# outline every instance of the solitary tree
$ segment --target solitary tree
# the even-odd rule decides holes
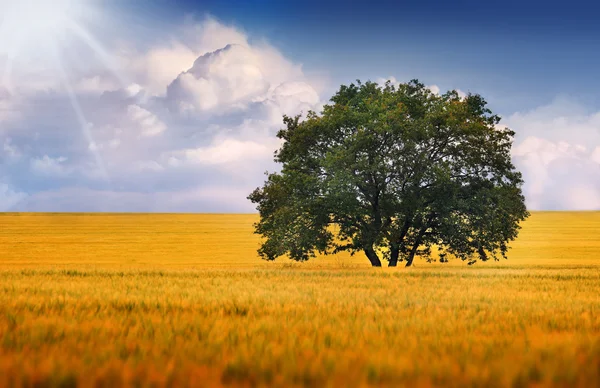
[[[510,152],[514,132],[498,124],[501,119],[489,110],[481,96],[472,93],[462,99],[454,90],[442,95],[435,94],[416,80],[395,87],[388,82],[383,86],[371,82],[343,85],[319,115],[311,110],[303,121],[299,116],[282,118],[286,127],[277,133],[283,144],[275,154],[275,161],[281,164],[281,172],[269,174],[264,186],[253,191],[248,198],[257,205],[261,220],[255,224],[255,232],[265,237],[258,253],[265,259],[272,260],[285,255],[294,260],[305,261],[319,253],[327,254],[348,251],[352,254],[363,251],[373,266],[381,266],[381,255],[392,266],[403,260],[409,267],[417,255],[432,260],[432,248],[436,246],[441,262],[453,255],[472,264],[478,260],[506,258],[507,244],[517,236],[520,224],[528,215],[521,190],[522,178],[511,161]]]

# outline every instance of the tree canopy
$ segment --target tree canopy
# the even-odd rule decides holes
[[[478,260],[506,258],[509,242],[517,237],[519,225],[528,215],[521,189],[523,178],[511,161],[510,153],[514,131],[499,125],[500,117],[488,110],[486,101],[479,95],[471,94],[461,98],[455,90],[438,96],[416,80],[396,86],[388,82],[384,86],[371,82],[343,85],[319,114],[310,110],[303,121],[300,116],[282,118],[285,126],[276,136],[282,140],[282,147],[275,152],[275,161],[281,165],[281,172],[268,174],[265,184],[251,193],[248,198],[257,205],[261,220],[255,224],[255,232],[265,237],[258,253],[265,259],[272,260],[283,255],[298,261],[308,260],[318,253],[329,254],[343,251],[364,252],[373,266],[381,266],[381,257],[394,267],[400,261],[410,266],[417,255],[432,260],[432,248],[436,247],[440,261],[447,261],[449,257],[457,257],[472,264]]]

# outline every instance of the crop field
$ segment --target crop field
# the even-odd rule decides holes
[[[319,257],[307,263],[292,263],[284,259],[271,263],[260,260],[255,252],[260,238],[251,232],[257,215],[40,214],[0,214],[0,387],[9,386],[357,386],[582,386],[600,386],[600,212],[533,212],[505,261],[468,265],[458,260],[445,264],[416,261],[413,268],[370,268],[364,255]]]

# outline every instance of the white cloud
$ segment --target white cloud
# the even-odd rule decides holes
[[[382,86],[384,85],[389,81],[391,85],[397,88],[402,82],[396,79],[396,77],[392,76],[386,78],[380,77],[375,80],[375,82]]]
[[[31,159],[30,164],[32,170],[40,174],[50,176],[65,176],[71,173],[72,169],[65,165],[65,163],[68,159],[67,157],[61,156],[55,158],[45,155],[40,158],[35,158]]]
[[[14,161],[18,160],[21,156],[22,155],[20,150],[19,149],[16,145],[12,143],[12,139],[9,137],[4,140],[3,149],[5,157],[10,161]]]
[[[0,85],[0,123],[18,119],[18,114],[15,100],[11,93],[10,93],[8,89]],[[2,132],[2,128],[0,125],[0,133]]]
[[[439,95],[440,93],[440,88],[436,85],[432,85],[427,87],[431,90],[431,92],[434,94]]]
[[[116,55],[122,68],[126,68],[130,76],[152,95],[163,96],[166,92],[167,86],[182,73],[190,69],[193,65],[195,60],[202,55],[216,51],[225,47],[229,44],[248,46],[248,38],[243,32],[232,26],[228,26],[221,23],[213,17],[209,16],[198,22],[190,18],[182,27],[166,37],[166,41],[156,45],[144,53],[134,47],[123,46]]]
[[[245,198],[248,193],[246,189],[231,187],[204,186],[185,189],[186,190],[145,192],[127,191],[100,190],[78,187],[65,187],[54,190],[41,191],[29,196],[20,194],[18,198],[6,203],[21,211],[41,212],[56,209],[66,209],[77,212],[197,212],[199,208],[208,211],[215,209],[227,209],[232,212],[253,212],[253,207]],[[2,208],[2,185],[0,185],[0,211]]]
[[[188,149],[175,152],[169,158],[169,163],[174,166],[178,166],[182,164],[191,164],[212,165],[253,163],[259,160],[264,160],[273,154],[274,147],[252,141],[244,141],[233,138],[224,138],[216,141],[209,146],[192,149]]]
[[[465,99],[466,98],[468,93],[465,92],[460,89],[456,89],[456,91],[458,95],[461,99]]]
[[[301,65],[291,61],[267,43],[251,41],[241,29],[208,18],[199,23],[190,21],[174,34],[163,36],[164,40],[141,48],[130,43],[106,50],[117,65],[119,77],[99,64],[88,66],[92,59],[76,51],[72,55],[82,59],[78,66],[66,67],[80,111],[77,115],[61,79],[41,62],[15,69],[10,87],[0,88],[0,160],[3,175],[12,186],[0,184],[0,207],[22,210],[252,211],[245,195],[264,181],[264,170],[274,170],[273,152],[281,144],[274,134],[283,126],[281,116],[321,109],[322,102],[312,79],[304,74]],[[548,106],[510,116],[502,123],[517,132],[513,156],[516,165],[523,172],[526,183],[524,189],[529,207],[533,209],[568,209],[599,208],[600,178],[600,113],[590,112],[563,98]],[[439,86],[429,85],[431,92],[440,93]]]
[[[398,81],[395,76],[391,76],[386,78],[377,78],[376,82],[381,85],[383,85],[389,81],[393,86],[398,87],[403,81]],[[435,84],[430,85],[426,85],[425,87],[430,90],[433,94],[437,95],[441,95],[441,90],[439,86]],[[459,97],[463,100],[468,94],[459,89],[455,89]],[[408,81],[404,81],[405,82],[409,82]]]
[[[180,32],[180,39],[184,42],[186,46],[191,48],[197,56],[198,56],[221,49],[229,44],[248,45],[248,38],[245,32],[238,27],[229,25],[225,25],[212,16],[208,16],[199,22],[196,22],[193,18],[189,19]]]
[[[134,170],[139,171],[144,171],[159,172],[164,171],[164,167],[162,165],[155,161],[151,160],[145,160],[141,161],[137,161],[133,163]]]
[[[564,198],[564,208],[571,210],[596,210],[600,209],[600,189],[597,184],[595,187],[591,185],[587,186],[566,187],[566,195]]]
[[[121,88],[121,86],[118,81],[113,78],[115,77],[106,77],[99,75],[93,75],[95,76],[85,77],[81,79],[75,84],[74,89],[78,92],[83,93],[87,93],[100,94],[106,91],[115,91]]]
[[[600,169],[598,165],[600,158],[600,113],[586,113],[583,108],[569,100],[557,99],[551,105],[541,107],[529,112],[515,113],[506,119],[505,124],[516,132],[515,143],[513,147],[513,157],[515,165],[523,172],[525,182],[524,191],[528,207],[534,210],[544,209],[565,210],[600,209]]]
[[[276,88],[282,83],[302,78],[300,67],[294,65],[270,48],[236,44],[229,44],[223,48],[199,57],[190,69],[180,75],[169,86],[167,90],[167,99],[175,111],[190,113],[219,109],[245,109],[252,100],[256,100],[267,94],[271,88]]]
[[[539,107],[533,110],[525,112],[518,112],[507,117],[504,123],[514,129],[521,129],[517,133],[518,138],[523,139],[528,136],[535,136],[552,141],[563,141],[574,144],[596,145],[600,144],[600,112],[587,112],[581,105],[563,97],[556,99],[548,105]]]
[[[585,146],[580,144],[573,145],[565,141],[560,141],[555,143],[546,139],[530,136],[513,148],[512,156],[519,157],[531,157],[536,159],[540,165],[546,166],[558,159],[567,158],[580,159],[584,158],[587,150]]]
[[[591,160],[596,163],[599,164],[600,164],[600,146],[597,146],[594,150],[591,155]]]
[[[261,110],[264,118],[274,125],[280,125],[284,114],[289,116],[301,113],[306,115],[309,110],[322,110],[322,105],[318,95],[312,86],[304,82],[288,82],[280,84],[271,90],[263,97],[254,100],[262,105]]]
[[[132,122],[140,127],[140,132],[141,136],[155,136],[160,134],[166,130],[167,126],[155,115],[149,111],[139,106],[135,105],[128,105],[127,112],[128,116]]]
[[[26,70],[17,76],[19,87],[6,94],[13,101],[17,95],[20,99],[18,107],[19,119],[9,126],[1,126],[0,150],[20,154],[28,163],[10,164],[7,177],[16,185],[13,191],[26,191],[32,194],[15,206],[20,210],[251,211],[253,206],[246,200],[247,194],[264,180],[263,171],[275,169],[273,153],[280,143],[275,135],[282,125],[282,114],[290,115],[318,108],[321,102],[311,80],[304,75],[300,65],[293,63],[266,42],[250,43],[246,33],[208,17],[200,24],[188,24],[162,42],[143,49],[126,42],[112,52],[119,76],[98,65],[69,72],[67,79],[72,84],[79,113],[75,110],[66,88],[58,82],[44,89],[38,81],[50,79],[49,72],[27,84]],[[191,114],[181,115],[181,107],[187,106]],[[158,188],[163,192],[151,194]]]
[[[6,183],[0,183],[0,212],[10,211],[16,205],[22,201],[27,197],[27,194],[17,191]]]
[[[172,41],[166,45],[150,49],[147,53],[142,54],[134,50],[125,50],[120,53],[120,60],[123,67],[129,69],[129,71],[139,84],[140,84],[153,95],[163,95],[166,91],[166,86],[182,72],[189,68],[197,57],[193,50],[178,41]]]
[[[516,131],[516,135],[512,153],[514,163],[523,174],[525,182],[523,189],[528,207],[534,210],[550,209],[555,210],[567,210],[600,209],[600,133],[600,112],[588,112],[581,106],[567,98],[558,98],[550,104],[527,112],[518,112],[508,117],[495,127],[500,129],[508,127]],[[400,82],[394,77],[377,79],[378,83],[382,84],[389,80],[396,87]],[[435,94],[440,94],[440,87],[432,84],[428,88]],[[458,95],[462,98],[466,97],[466,93],[457,88]]]

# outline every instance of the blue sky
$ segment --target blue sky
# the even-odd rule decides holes
[[[179,23],[186,15],[210,13],[227,23],[232,23],[248,31],[252,37],[263,37],[293,60],[303,63],[307,72],[328,71],[334,84],[348,82],[358,77],[366,78],[401,73],[411,77],[427,78],[452,87],[481,90],[501,109],[512,110],[550,101],[558,94],[574,95],[586,103],[597,103],[600,78],[591,76],[600,66],[600,25],[597,21],[600,8],[596,2],[587,1],[553,2],[502,1],[494,2],[470,1],[448,2],[427,0],[407,2],[391,1],[368,2],[364,1],[305,1],[301,2],[269,1],[157,1],[149,7],[133,1],[127,9],[134,15],[143,10],[145,17],[158,19],[167,26]]]
[[[558,94],[570,94],[590,103],[598,102],[600,78],[592,76],[600,66],[600,4],[589,1],[534,2],[520,1],[382,1],[378,2],[356,1],[318,1],[288,2],[264,1],[175,1],[167,19],[176,20],[191,12],[211,12],[224,21],[237,24],[256,36],[264,36],[290,58],[303,64],[308,71],[328,70],[336,84],[351,81],[358,77],[366,78],[389,74],[423,78],[450,87],[480,90],[502,110],[514,110],[550,101]]]
[[[244,196],[264,179],[263,172],[275,168],[271,160],[281,115],[320,108],[341,84],[358,79],[406,81],[416,77],[434,90],[456,89],[482,94],[507,125],[517,132],[512,157],[527,181],[524,190],[529,208],[536,210],[600,209],[600,24],[596,22],[600,7],[592,2],[438,1],[399,2],[319,1],[173,1],[57,0],[51,9],[44,0],[26,0],[23,7],[7,0],[0,0],[3,17],[0,21],[0,191],[0,210],[39,211],[137,211],[246,212],[254,210]]]

